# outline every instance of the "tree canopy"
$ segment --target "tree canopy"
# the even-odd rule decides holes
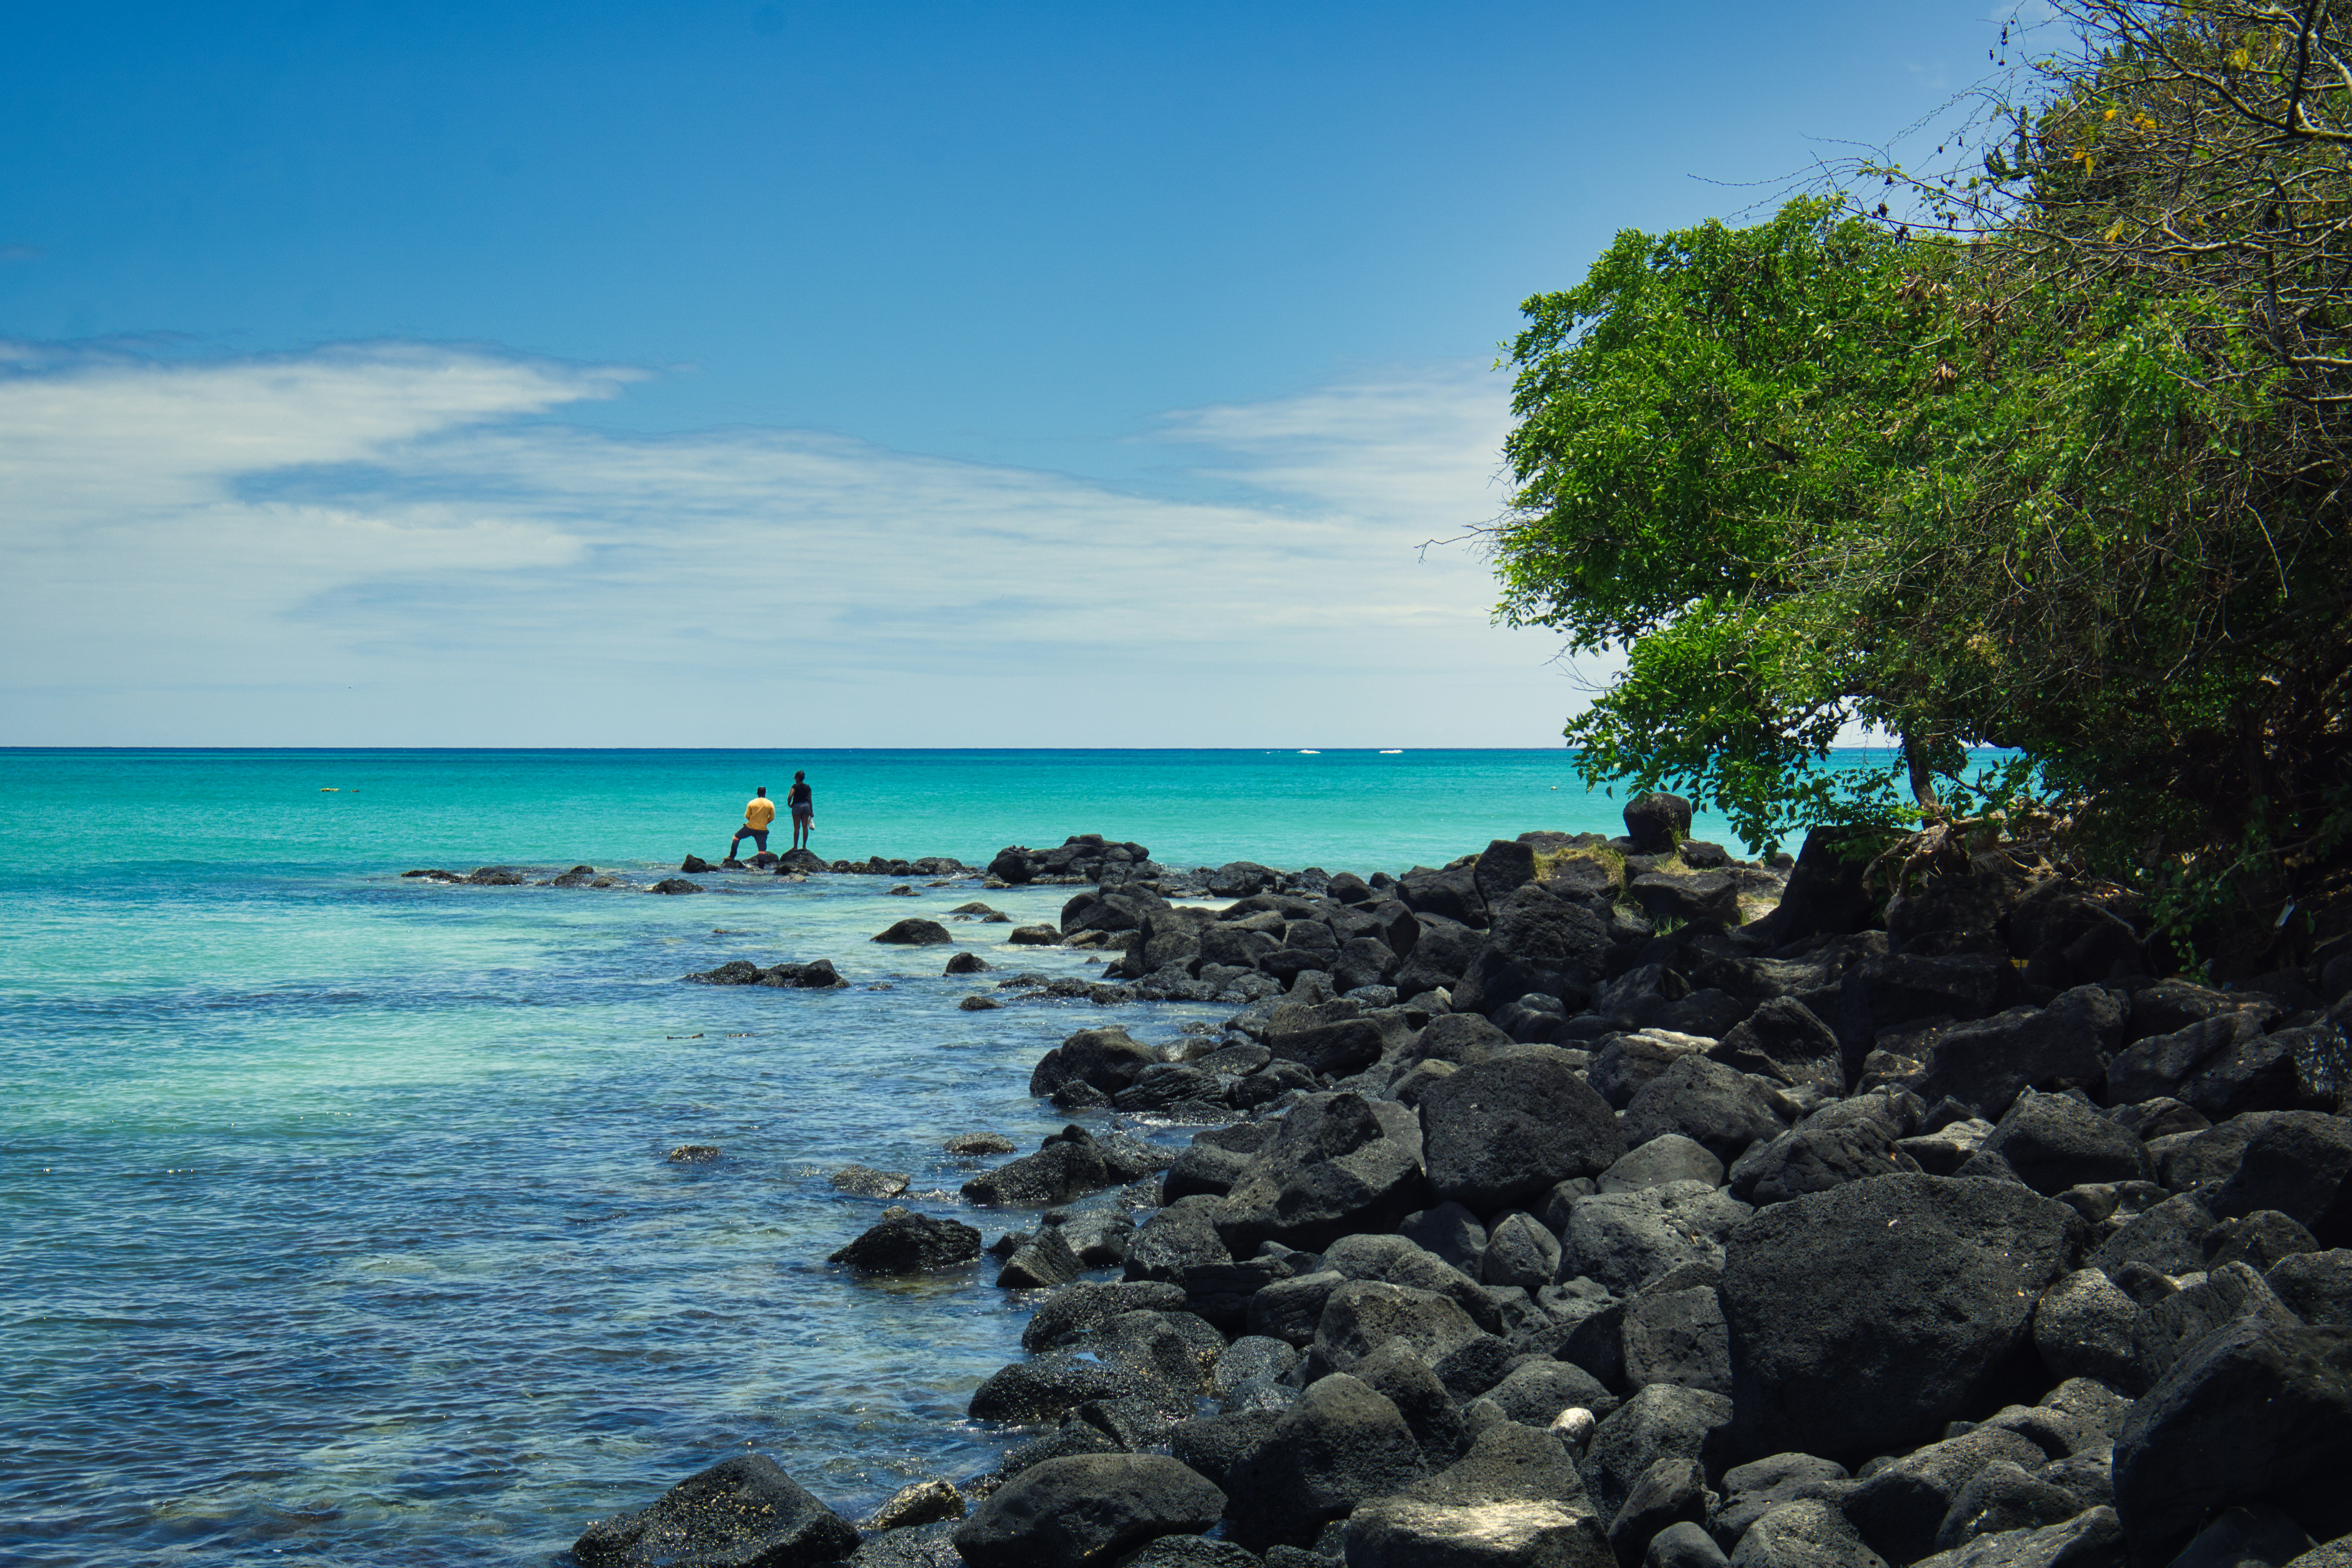
[[[1622,646],[1627,668],[1567,731],[1589,778],[1678,786],[1721,806],[1752,845],[1821,823],[1904,824],[1970,805],[1964,747],[2010,748],[2009,787],[2031,784],[2066,815],[2081,852],[2153,885],[2193,878],[2277,904],[2299,870],[2336,858],[2352,827],[2352,538],[2347,531],[2347,436],[2352,425],[2352,83],[2337,4],[2184,5],[2068,0],[2074,41],[1950,139],[1942,168],[1856,167],[1843,189],[1794,201],[1764,224],[1620,236],[1577,288],[1528,300],[1507,457],[1517,488],[1493,538],[1507,620],[1559,627],[1579,651]],[[1826,766],[1830,742],[1856,718],[1903,737],[1902,761],[1874,777]],[[1856,194],[1895,187],[1903,214]]]

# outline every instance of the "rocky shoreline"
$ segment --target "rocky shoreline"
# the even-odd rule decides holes
[[[1532,834],[1400,877],[1157,866],[1140,847],[1085,836],[1051,851],[1006,848],[985,872],[1003,886],[1067,879],[1076,889],[1047,940],[1101,953],[1104,980],[1012,976],[997,994],[1228,1004],[1228,1020],[1150,1041],[1116,1025],[1076,1031],[1035,1065],[1030,1089],[1078,1118],[1108,1110],[1202,1129],[1181,1152],[1082,1121],[963,1185],[971,1209],[1036,1215],[988,1249],[1001,1286],[1042,1292],[1017,1362],[974,1391],[971,1416],[1033,1434],[986,1477],[909,1487],[858,1531],[761,1455],[729,1459],[578,1541],[582,1564],[1217,1564],[1627,1568],[2352,1568],[2352,1124],[2343,1113],[2352,963],[2336,931],[2315,967],[2221,991],[2177,977],[2127,902],[1994,849],[1937,868],[1889,900],[1821,834],[1792,864],[1748,865],[1687,838],[1688,806],[1654,795],[1630,804],[1624,837]],[[983,1254],[977,1226],[894,1208],[834,1261],[877,1273],[968,1268]],[[838,984],[823,960],[692,975],[706,984]],[[949,879],[977,874],[950,861],[864,861],[823,869]],[[909,920],[883,936],[926,945],[932,921]]]

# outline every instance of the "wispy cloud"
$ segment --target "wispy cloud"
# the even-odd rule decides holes
[[[1579,693],[1547,665],[1551,639],[1491,628],[1492,579],[1472,552],[1417,547],[1496,514],[1504,393],[1494,376],[1458,367],[1373,378],[1275,403],[1172,413],[1154,433],[1228,479],[1234,500],[1209,503],[1128,491],[1069,475],[945,460],[811,432],[733,428],[650,437],[545,422],[566,404],[622,395],[636,372],[398,343],[205,363],[0,354],[0,546],[7,553],[0,738],[12,742],[588,743],[1545,743]]]

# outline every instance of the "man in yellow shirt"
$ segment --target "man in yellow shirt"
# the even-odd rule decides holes
[[[747,837],[754,840],[758,852],[764,853],[767,847],[768,830],[775,816],[775,804],[766,796],[764,785],[755,790],[755,796],[746,805],[744,825],[737,830],[731,841],[726,858],[732,860],[740,843]]]

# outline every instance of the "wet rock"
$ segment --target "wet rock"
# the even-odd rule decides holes
[[[1214,1524],[1224,1510],[1225,1494],[1207,1479],[1172,1458],[1150,1454],[1083,1455],[1054,1459],[1029,1468],[991,1495],[954,1535],[956,1548],[971,1568],[1087,1568],[1166,1535],[1198,1534]]]
[[[1042,1150],[964,1182],[960,1191],[967,1202],[986,1206],[1046,1206],[1066,1203],[1087,1193],[1118,1184],[1123,1178],[1117,1174],[1097,1139],[1073,1126],[1049,1141]]]
[[[883,1172],[860,1164],[851,1164],[831,1173],[827,1180],[834,1188],[854,1195],[882,1198],[898,1196],[909,1186],[911,1178],[908,1173]]]
[[[650,890],[655,894],[670,896],[700,893],[706,890],[698,884],[682,877],[675,877],[662,879],[654,884]]]
[[[982,1247],[981,1232],[958,1221],[934,1218],[895,1206],[886,1210],[880,1221],[827,1259],[869,1274],[904,1274],[933,1271],[963,1266],[978,1260]]]
[[[2032,1305],[2070,1260],[2082,1223],[2074,1211],[2012,1184],[1897,1174],[1853,1183],[1757,1211],[1729,1236],[1719,1289],[1731,1335],[1734,1380],[1746,1447],[1756,1452],[1795,1450],[1840,1458],[1888,1452],[1927,1438],[2021,1374],[2021,1357],[2030,1357]]]
[[[982,1131],[955,1135],[943,1142],[942,1147],[948,1153],[968,1157],[985,1156],[1015,1152],[1018,1145],[1002,1134]]]
[[[1011,1254],[995,1281],[997,1287],[1015,1289],[1050,1288],[1072,1282],[1086,1267],[1064,1237],[1060,1226],[1045,1226]]]
[[[918,917],[910,917],[895,922],[870,941],[879,943],[904,945],[936,945],[951,943],[954,940],[946,928],[938,921]]]
[[[719,1463],[676,1485],[646,1510],[593,1523],[572,1546],[572,1554],[584,1568],[656,1568],[726,1561],[787,1568],[833,1563],[857,1548],[858,1531],[795,1482],[780,1466],[764,1455],[746,1454]]]
[[[721,1158],[721,1150],[717,1146],[703,1144],[684,1144],[672,1149],[667,1156],[667,1163],[712,1163]]]
[[[975,952],[959,952],[948,960],[943,972],[944,975],[953,975],[988,972],[992,967]]]
[[[902,1529],[966,1517],[965,1498],[951,1481],[937,1479],[908,1484],[884,1501],[866,1524],[866,1530],[878,1531]]]

